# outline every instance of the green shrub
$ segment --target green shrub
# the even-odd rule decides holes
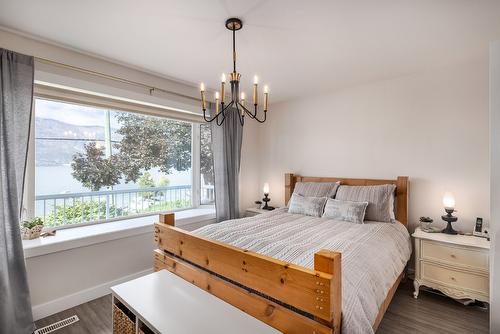
[[[76,223],[87,222],[91,221],[91,216],[93,221],[106,218],[106,201],[86,201],[76,200],[75,202],[65,206],[61,205],[56,205],[55,214],[53,211],[46,216],[45,223],[46,226],[55,226],[69,224]],[[109,211],[109,218],[121,216],[123,213],[122,209],[110,204]]]
[[[23,220],[22,226],[26,228],[30,229],[36,226],[40,225],[44,225],[44,221],[40,218],[38,217],[36,217],[30,220],[24,221]]]

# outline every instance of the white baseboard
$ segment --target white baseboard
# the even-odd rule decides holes
[[[66,296],[61,297],[45,303],[32,306],[32,312],[35,321],[70,308],[111,293],[110,288],[115,285],[140,277],[152,273],[154,269],[149,269],[139,272],[111,281],[89,288],[80,291]]]

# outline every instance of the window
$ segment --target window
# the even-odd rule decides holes
[[[200,200],[201,204],[212,204],[215,202],[214,181],[213,158],[211,143],[212,143],[211,128],[210,124],[200,124],[200,161],[201,193]]]
[[[34,214],[44,219],[45,225],[55,227],[74,224],[93,223],[139,215],[196,207],[200,204],[213,204],[214,194],[210,128],[200,124],[101,108],[35,98],[35,190]],[[200,170],[193,172],[193,152],[200,152]],[[194,178],[201,179],[200,189],[196,192]],[[199,128],[201,141],[197,142],[192,140]],[[201,198],[193,197],[200,192]],[[193,145],[199,146],[195,151]]]

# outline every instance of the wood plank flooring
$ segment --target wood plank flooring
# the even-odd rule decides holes
[[[448,298],[423,291],[419,294],[419,298],[415,300],[412,295],[412,281],[408,280],[399,287],[381,323],[377,334],[399,334],[403,333],[414,334],[430,334],[434,333],[445,334],[476,334],[489,333],[489,312],[476,307],[464,306]],[[36,324],[39,328],[71,316],[75,314],[80,318],[79,322],[54,333],[59,334],[108,334],[112,333],[111,318],[111,296],[108,295],[37,321]]]

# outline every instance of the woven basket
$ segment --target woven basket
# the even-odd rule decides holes
[[[135,334],[135,322],[128,317],[117,305],[113,305],[113,334]]]
[[[43,225],[38,225],[30,229],[25,227],[21,227],[21,231],[22,239],[25,240],[30,240],[35,239],[40,237],[41,232],[43,228]]]

